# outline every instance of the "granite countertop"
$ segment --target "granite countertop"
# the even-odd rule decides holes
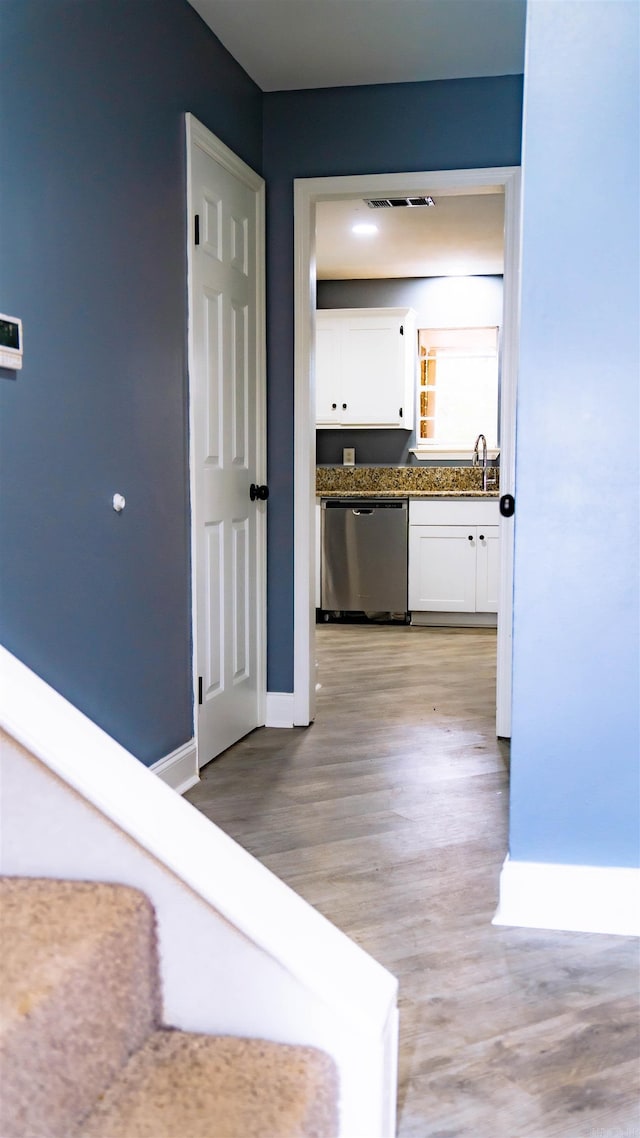
[[[403,497],[428,498],[497,498],[499,494],[499,483],[487,490],[482,490],[482,473],[480,469],[469,467],[351,467],[316,467],[316,493],[318,497],[372,497],[390,498]],[[499,478],[499,469],[490,467],[490,475]]]
[[[442,490],[438,491],[420,490],[382,490],[376,489],[367,491],[363,490],[317,490],[315,496],[325,498],[339,498],[346,497],[356,499],[360,498],[364,499],[373,497],[382,499],[407,498],[440,499],[462,498],[467,499],[497,499],[500,491],[492,490]]]

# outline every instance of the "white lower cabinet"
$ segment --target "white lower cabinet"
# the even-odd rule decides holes
[[[475,611],[498,613],[499,559],[499,525],[477,527],[478,534],[476,552],[476,594]]]
[[[409,501],[409,609],[418,612],[455,613],[496,613],[498,605],[499,547],[498,505],[496,500],[452,499]]]

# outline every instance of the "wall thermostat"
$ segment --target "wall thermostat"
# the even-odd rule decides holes
[[[23,347],[22,342],[22,323],[21,319],[13,317],[0,313],[0,367],[18,369],[22,368]]]

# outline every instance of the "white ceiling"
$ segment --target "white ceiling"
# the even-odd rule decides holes
[[[318,279],[372,279],[377,278],[503,274],[504,196],[502,192],[476,195],[434,196],[435,206],[372,209],[361,200],[319,202],[316,208],[316,254]],[[352,233],[352,225],[361,222],[376,224],[378,231],[372,235],[361,236]]]
[[[407,82],[523,73],[525,0],[189,0],[193,7],[263,91],[271,91],[367,84]]]

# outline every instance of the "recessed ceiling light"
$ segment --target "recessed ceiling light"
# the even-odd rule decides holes
[[[359,235],[371,235],[378,232],[378,226],[372,223],[357,223],[352,226],[352,233]]]

